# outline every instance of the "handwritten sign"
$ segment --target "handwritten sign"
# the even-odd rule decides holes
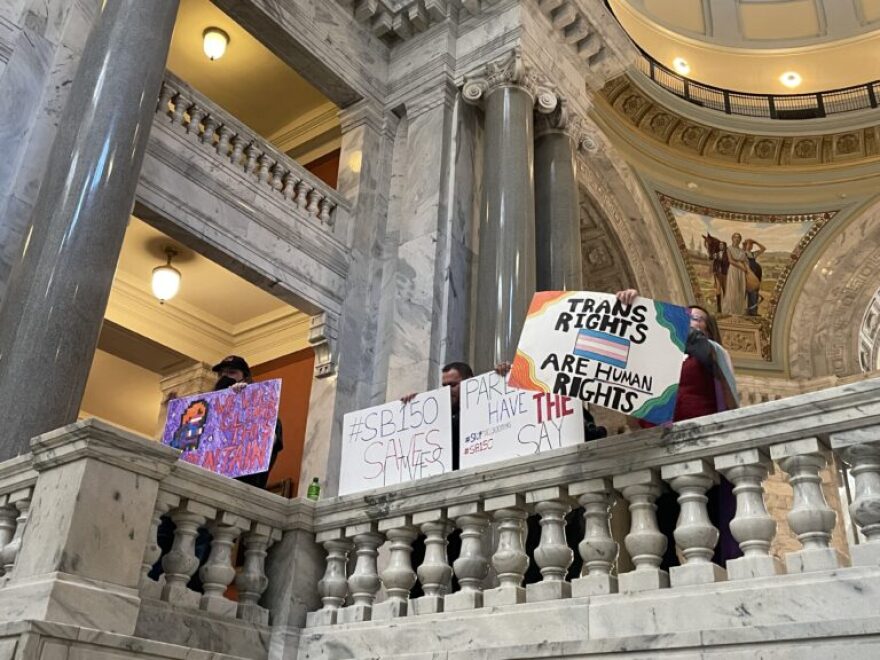
[[[511,386],[573,397],[657,424],[665,423],[673,418],[680,374],[689,327],[689,316],[686,308],[638,297],[631,306],[619,302],[614,295],[598,292],[538,292],[533,298],[521,336],[509,380]]]
[[[516,457],[534,454],[583,442],[583,413],[581,401],[557,395],[510,387],[501,376],[493,371],[462,382],[460,389],[460,465],[462,469]]]
[[[406,404],[396,401],[346,414],[343,419],[342,450],[339,491],[340,495],[411,481],[448,472],[452,469],[451,407],[449,387],[420,394]]]
[[[251,384],[239,391],[227,389],[170,400],[162,443],[183,451],[179,459],[231,478],[269,470],[280,396],[281,380],[277,379]]]

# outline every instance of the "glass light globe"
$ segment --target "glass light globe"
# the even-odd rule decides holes
[[[219,28],[212,27],[206,29],[203,34],[203,49],[206,56],[213,61],[219,59],[225,54],[229,41],[229,37],[227,33]]]
[[[178,293],[180,286],[181,276],[180,272],[169,264],[167,264],[153,269],[151,283],[153,295],[162,303],[173,298]]]

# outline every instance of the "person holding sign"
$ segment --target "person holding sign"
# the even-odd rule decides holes
[[[674,412],[673,422],[701,417],[739,407],[731,358],[721,344],[721,338],[717,323],[713,316],[702,307],[693,305],[688,307],[690,326]],[[728,526],[735,513],[735,502],[731,483],[722,476],[719,484],[707,492],[710,519],[719,530],[720,536],[713,561],[724,567],[727,560],[741,555],[740,549]],[[673,534],[679,511],[679,505],[674,493],[668,491],[657,500],[659,529],[670,539],[663,564],[666,568],[675,563],[675,544]],[[632,304],[638,294],[637,290],[629,289],[616,293],[618,300],[625,304]],[[638,419],[640,427],[647,428],[655,425]]]

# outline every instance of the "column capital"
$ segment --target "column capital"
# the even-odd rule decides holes
[[[333,315],[323,312],[310,318],[309,336],[308,340],[315,353],[315,359],[314,374],[316,378],[322,378],[330,376],[336,373],[338,351],[337,353],[338,319]]]
[[[567,134],[573,141],[575,148],[582,152],[594,152],[598,150],[600,143],[600,138],[595,129],[586,119],[583,115],[573,110],[569,102],[564,97],[558,97],[558,103],[552,111],[545,113],[536,113],[535,118],[535,137],[557,132]]]
[[[462,88],[462,94],[465,101],[474,104],[480,104],[491,92],[500,87],[507,86],[519,87],[531,95],[535,102],[535,109],[542,114],[551,113],[558,107],[559,99],[554,85],[540,78],[535,69],[525,63],[519,50],[514,49],[502,57],[487,63],[464,77]]]

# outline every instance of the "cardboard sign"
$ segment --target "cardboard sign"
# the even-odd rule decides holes
[[[269,467],[280,398],[281,380],[277,379],[251,384],[239,391],[228,389],[170,400],[162,443],[183,451],[179,459],[231,478],[267,471]]]
[[[340,495],[411,481],[448,472],[452,469],[451,407],[449,387],[420,394],[407,404],[397,401],[346,414],[343,419],[342,448],[339,489]]]
[[[510,387],[503,378],[493,371],[464,381],[460,384],[460,465],[462,469],[581,443],[584,438],[582,401],[557,395]]]
[[[613,294],[557,291],[535,293],[520,339],[509,381],[511,386],[574,397],[657,424],[668,422],[673,416],[690,319],[687,308],[639,297],[630,305],[621,304]]]

